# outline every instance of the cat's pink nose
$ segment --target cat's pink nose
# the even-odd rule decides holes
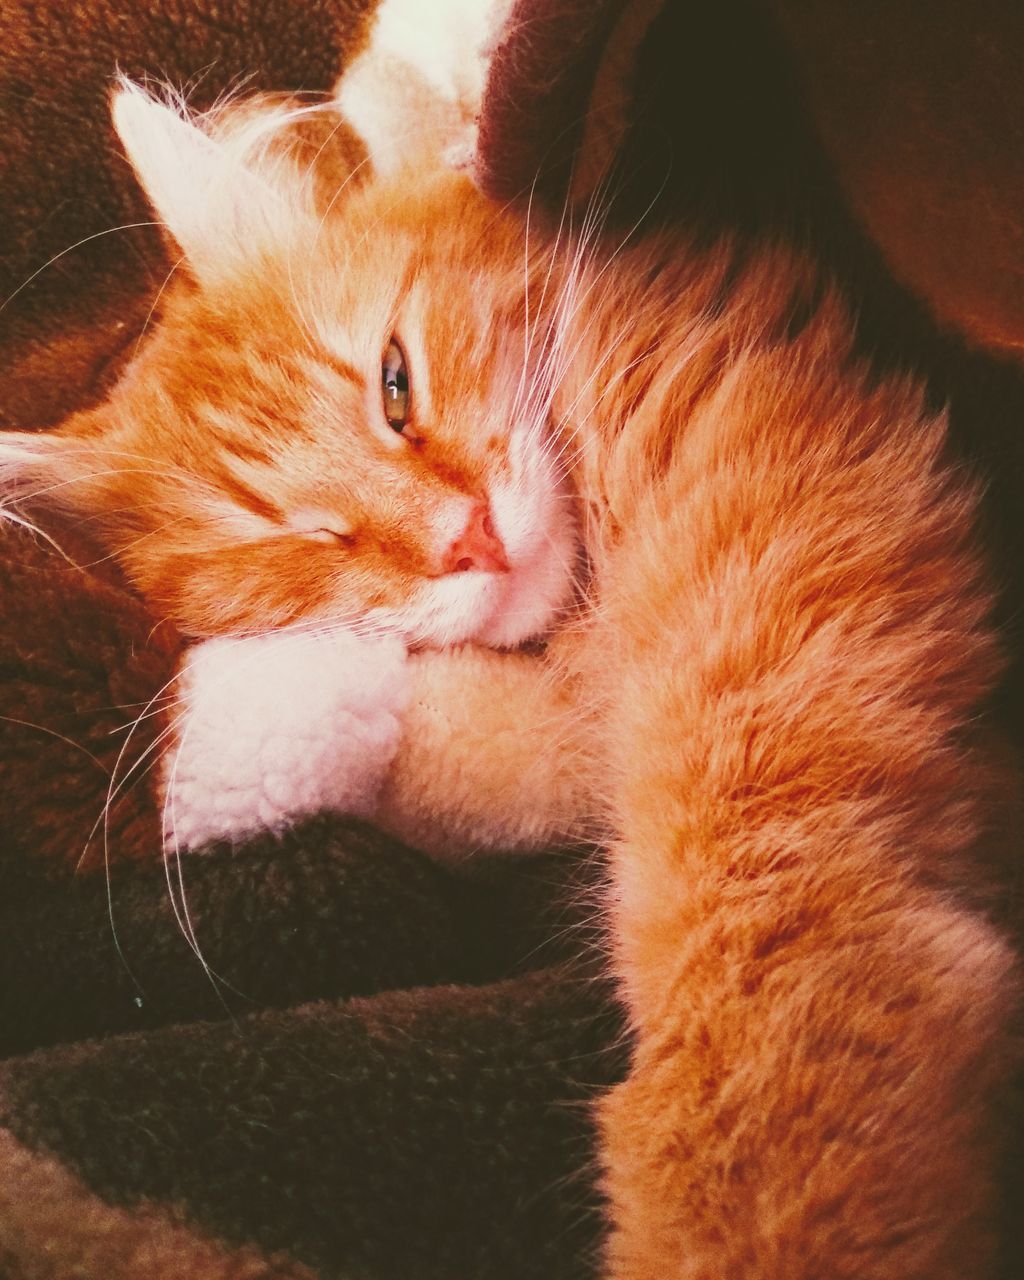
[[[462,533],[449,546],[442,559],[442,572],[449,573],[477,570],[495,572],[508,572],[510,566],[504,546],[494,527],[487,503],[479,502],[474,504]]]

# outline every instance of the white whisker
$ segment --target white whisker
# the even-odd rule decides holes
[[[117,232],[149,227],[159,227],[163,225],[160,221],[147,220],[122,225],[106,229],[86,236],[65,248],[46,261],[19,285],[0,305],[0,313],[44,271],[71,252],[85,244]]]

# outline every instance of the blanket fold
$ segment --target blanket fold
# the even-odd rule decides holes
[[[328,1275],[413,1275],[428,1280],[461,1275],[541,1277],[587,1275],[596,1225],[588,1156],[591,1143],[587,1102],[614,1078],[614,1019],[599,987],[569,969],[542,971],[483,987],[442,986],[257,1014],[240,1020],[114,1038],[8,1062],[0,1071],[0,1115],[12,1136],[42,1155],[53,1154],[107,1204],[166,1204],[204,1235],[270,1252],[282,1250]],[[24,1203],[16,1213],[31,1224],[34,1206]],[[26,1230],[12,1214],[5,1233]]]

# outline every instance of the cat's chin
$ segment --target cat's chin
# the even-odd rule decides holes
[[[496,606],[475,631],[470,639],[485,646],[499,648],[513,648],[549,631],[565,604],[571,588],[571,579],[561,565],[546,561],[518,567],[500,583]]]
[[[503,494],[498,487],[491,493],[495,519],[510,555],[511,571],[496,576],[492,607],[481,616],[471,639],[479,644],[499,648],[512,648],[548,633],[572,597],[579,546],[575,524],[562,487],[550,475],[537,474],[526,500],[521,491]]]
[[[568,554],[553,554],[546,548],[543,553],[514,565],[508,574],[486,576],[492,580],[483,585],[476,619],[462,639],[495,648],[513,648],[548,632],[565,606],[571,593],[572,578]]]
[[[471,642],[494,648],[514,648],[549,631],[572,594],[572,550],[548,545],[532,557],[518,559],[509,572],[497,573],[471,571],[431,580],[405,608],[397,611],[371,611],[364,620],[372,626],[402,635],[411,647],[442,648]]]

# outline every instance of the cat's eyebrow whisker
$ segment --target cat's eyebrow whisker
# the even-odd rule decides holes
[[[390,206],[381,212],[379,216],[367,226],[363,228],[362,234],[355,243],[359,246],[364,245],[374,230],[383,223],[388,215],[394,208],[398,198],[397,193]],[[353,175],[349,176],[340,186],[335,196],[335,200],[341,195]]]
[[[321,157],[328,146],[334,139],[339,131],[346,123],[340,112],[335,108],[333,114],[337,115],[337,122],[317,150],[307,166],[302,176],[302,180],[307,187],[312,185],[314,172]],[[332,110],[325,103],[317,104],[316,110],[320,113]]]
[[[365,245],[370,236],[387,218],[394,210],[400,198],[400,194],[396,191],[389,205],[368,225],[364,227],[363,232],[359,239],[356,243],[360,246]]]
[[[293,268],[293,257],[290,251],[287,258],[287,271],[290,297],[294,312],[307,347],[311,355],[316,359],[320,350],[314,328],[305,314],[298,295]]]
[[[315,317],[307,318],[302,308],[298,295],[295,280],[293,255],[289,246],[287,260],[287,267],[291,300],[295,313],[312,356],[317,359],[322,352],[323,342],[318,336],[319,329]],[[313,237],[313,247],[315,248],[329,212],[359,168],[368,162],[369,157],[365,157],[339,186],[321,217]],[[387,216],[383,212],[371,225],[365,228],[362,235],[356,243],[360,246],[364,245],[372,232]]]
[[[349,172],[343,179],[327,204],[320,217],[313,241],[315,247],[324,225],[349,183],[353,181],[363,168],[373,163],[368,152]],[[322,153],[341,129],[350,127],[347,120],[337,107],[329,103],[322,103],[306,109],[308,111],[328,112],[337,116],[338,123],[334,126],[311,160],[303,176],[304,181],[309,180]],[[404,130],[391,129],[391,135],[394,140],[416,136],[418,126],[410,125]]]
[[[288,244],[287,267],[290,293],[297,317],[311,351],[315,356],[320,349],[316,325],[303,311],[295,281],[292,246]],[[339,185],[321,213],[313,234],[312,247],[316,249],[328,217],[345,190],[363,167],[369,163],[370,158],[367,153],[356,165]],[[344,125],[346,121],[339,115],[338,122],[320,146],[303,175],[303,182],[311,186],[314,167],[325,149]]]
[[[342,181],[326,205],[320,217],[314,237],[315,246],[327,220],[337,203],[349,185],[364,167],[370,163],[370,157],[368,153],[363,159],[358,162]],[[344,122],[339,119],[339,123],[332,132],[330,136],[332,139]]]
[[[178,270],[185,263],[186,259],[183,254],[173,262],[157,290],[145,317],[133,348],[132,360],[137,356],[144,337],[155,314],[162,297]]]
[[[44,271],[68,254],[88,243],[117,232],[150,227],[162,227],[166,224],[160,221],[146,220],[116,226],[85,236],[54,255],[28,276],[0,305],[0,313],[26,288]]]

